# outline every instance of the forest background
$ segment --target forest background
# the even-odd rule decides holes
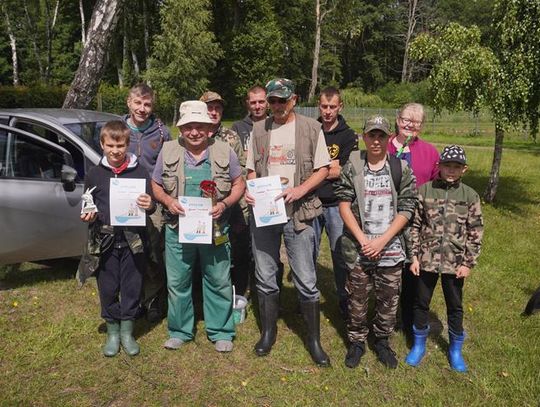
[[[158,112],[168,121],[172,121],[179,101],[197,97],[206,89],[218,90],[227,102],[226,116],[237,117],[243,112],[242,100],[247,89],[254,84],[264,84],[271,77],[282,76],[294,79],[303,104],[309,104],[318,89],[330,85],[345,88],[347,106],[376,107],[394,107],[411,100],[433,105],[427,81],[431,65],[409,58],[410,44],[419,33],[437,32],[452,22],[479,28],[483,42],[488,43],[493,36],[492,14],[494,2],[487,0],[464,2],[457,0],[392,0],[370,1],[348,0],[299,0],[292,2],[281,0],[131,0],[120,4],[121,10],[106,55],[106,62],[98,96],[90,106],[117,113],[124,112],[126,88],[142,80],[148,81],[158,90],[159,100]],[[97,0],[64,1],[58,0],[3,0],[0,43],[0,103],[2,107],[29,106],[61,106],[69,85],[74,77],[89,28],[90,19]],[[315,53],[317,59],[314,73]]]

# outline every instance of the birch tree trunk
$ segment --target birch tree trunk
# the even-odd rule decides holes
[[[316,0],[316,5],[315,10],[316,18],[315,41],[313,55],[313,60],[311,80],[309,90],[308,97],[308,101],[314,97],[318,81],[318,73],[320,53],[321,37],[321,29],[324,18],[331,12],[334,10],[338,3],[335,3],[333,7],[329,8],[328,5],[329,1],[326,1],[321,4],[320,0]],[[321,12],[321,8],[326,8],[327,9]]]
[[[84,9],[83,4],[83,0],[79,0],[79,9],[81,20],[81,39],[83,47],[85,46],[86,42],[86,27]]]
[[[314,46],[313,57],[313,62],[312,66],[311,79],[308,96],[308,101],[311,101],[315,95],[316,88],[318,80],[318,69],[319,63],[320,47],[321,27],[322,21],[320,9],[320,0],[316,0],[315,12],[316,16],[315,42]]]
[[[2,9],[4,16],[5,20],[6,28],[10,42],[11,51],[12,55],[12,61],[13,83],[14,87],[19,85],[19,75],[17,53],[17,49],[16,38],[14,33],[10,22],[10,18],[5,5],[6,4],[2,4]]]
[[[503,149],[504,131],[502,127],[497,123],[495,125],[495,142],[492,165],[490,173],[490,177],[485,191],[483,195],[485,201],[489,203],[493,202],[495,198],[496,193],[499,182],[499,175]]]
[[[54,30],[57,18],[59,8],[60,0],[57,0],[56,3],[53,14],[51,19],[49,5],[48,1],[45,2],[46,31],[47,49],[47,63],[45,69],[44,76],[46,81],[48,82],[50,78],[50,72],[52,64],[52,43],[54,36]]]
[[[406,82],[410,77],[410,73],[408,72],[409,64],[408,60],[410,43],[414,32],[417,20],[416,11],[418,0],[408,0],[408,27],[405,40],[405,47],[403,60],[401,80],[402,83]]]
[[[87,108],[96,94],[105,68],[106,54],[112,38],[124,0],[98,0],[94,8],[87,33],[87,40],[83,50],[77,71],[64,101],[63,108]]]
[[[39,48],[37,43],[36,32],[36,28],[34,24],[31,19],[28,9],[27,1],[24,0],[23,5],[26,19],[27,27],[29,31],[30,35],[29,35],[32,45],[33,52],[37,63],[41,81],[44,80],[44,71]]]

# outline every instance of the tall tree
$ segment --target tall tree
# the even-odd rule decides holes
[[[409,65],[409,57],[408,59],[410,43],[412,39],[416,26],[417,20],[417,12],[418,0],[408,0],[407,27],[407,31],[405,37],[405,47],[403,59],[402,71],[401,78],[401,82],[406,82],[410,78]]]
[[[478,111],[481,107],[486,106],[491,110],[495,124],[495,140],[493,160],[488,183],[483,198],[488,202],[494,201],[499,181],[499,172],[501,163],[505,130],[511,125],[526,123],[530,125],[534,137],[538,130],[540,99],[540,51],[538,47],[540,40],[540,0],[501,0],[496,2],[493,22],[497,36],[492,40],[493,50],[481,44],[481,31],[476,27],[466,28],[453,22],[436,36],[426,34],[418,36],[411,48],[411,58],[428,61],[434,65],[430,77],[435,107],[441,109]]]
[[[2,2],[1,6],[3,15],[5,20],[5,25],[6,29],[9,39],[11,51],[12,67],[13,83],[14,87],[19,85],[19,70],[18,66],[17,45],[16,36],[10,20],[11,19],[9,13],[6,3]]]
[[[209,72],[214,68],[216,59],[220,57],[221,50],[215,40],[215,36],[209,29],[211,18],[208,0],[164,0],[159,11],[163,32],[155,37],[152,56],[149,62],[150,66],[145,76],[160,93],[169,95],[178,100],[198,97],[205,89],[208,83]]]
[[[319,62],[321,41],[321,28],[326,17],[330,13],[337,7],[337,3],[330,0],[323,1],[319,0],[315,0],[315,41],[313,51],[313,58],[311,74],[311,80],[308,95],[308,100],[312,100],[314,98],[318,81]]]
[[[105,58],[108,47],[122,7],[123,0],[98,0],[94,8],[87,32],[87,40],[83,50],[77,71],[64,101],[63,108],[87,108],[96,94],[105,66]]]

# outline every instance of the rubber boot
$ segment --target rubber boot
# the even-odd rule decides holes
[[[113,322],[106,322],[107,330],[107,340],[103,348],[103,354],[108,357],[112,357],[118,354],[120,347],[120,324],[117,320]]]
[[[414,343],[409,353],[406,357],[405,362],[409,365],[415,367],[419,365],[425,354],[427,338],[431,327],[427,326],[425,329],[419,330],[414,324],[412,328],[413,334]]]
[[[467,372],[467,366],[463,358],[462,352],[462,348],[465,337],[465,331],[460,335],[456,335],[454,332],[449,330],[449,345],[448,358],[451,368],[456,371],[461,372]]]
[[[300,305],[303,316],[306,323],[308,335],[307,338],[307,346],[313,361],[318,365],[324,367],[330,366],[330,359],[323,349],[320,343],[320,321],[319,300],[315,301],[301,301]]]
[[[130,356],[135,356],[140,352],[140,348],[138,344],[132,336],[134,324],[134,321],[130,320],[122,320],[120,326],[120,340],[123,348],[126,353]]]
[[[257,356],[264,356],[269,354],[276,340],[277,332],[277,322],[279,307],[279,293],[269,294],[258,292],[259,314],[261,325],[261,336],[254,349]]]

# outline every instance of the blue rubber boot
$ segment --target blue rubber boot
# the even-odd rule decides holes
[[[423,358],[425,354],[426,344],[427,339],[430,329],[429,325],[424,329],[420,330],[413,325],[413,333],[414,343],[408,355],[406,356],[405,361],[408,365],[415,367],[419,365]]]
[[[461,335],[457,335],[453,332],[449,330],[449,347],[448,358],[450,365],[452,369],[458,372],[467,372],[467,366],[463,358],[462,352],[462,348],[465,337],[465,331]]]

